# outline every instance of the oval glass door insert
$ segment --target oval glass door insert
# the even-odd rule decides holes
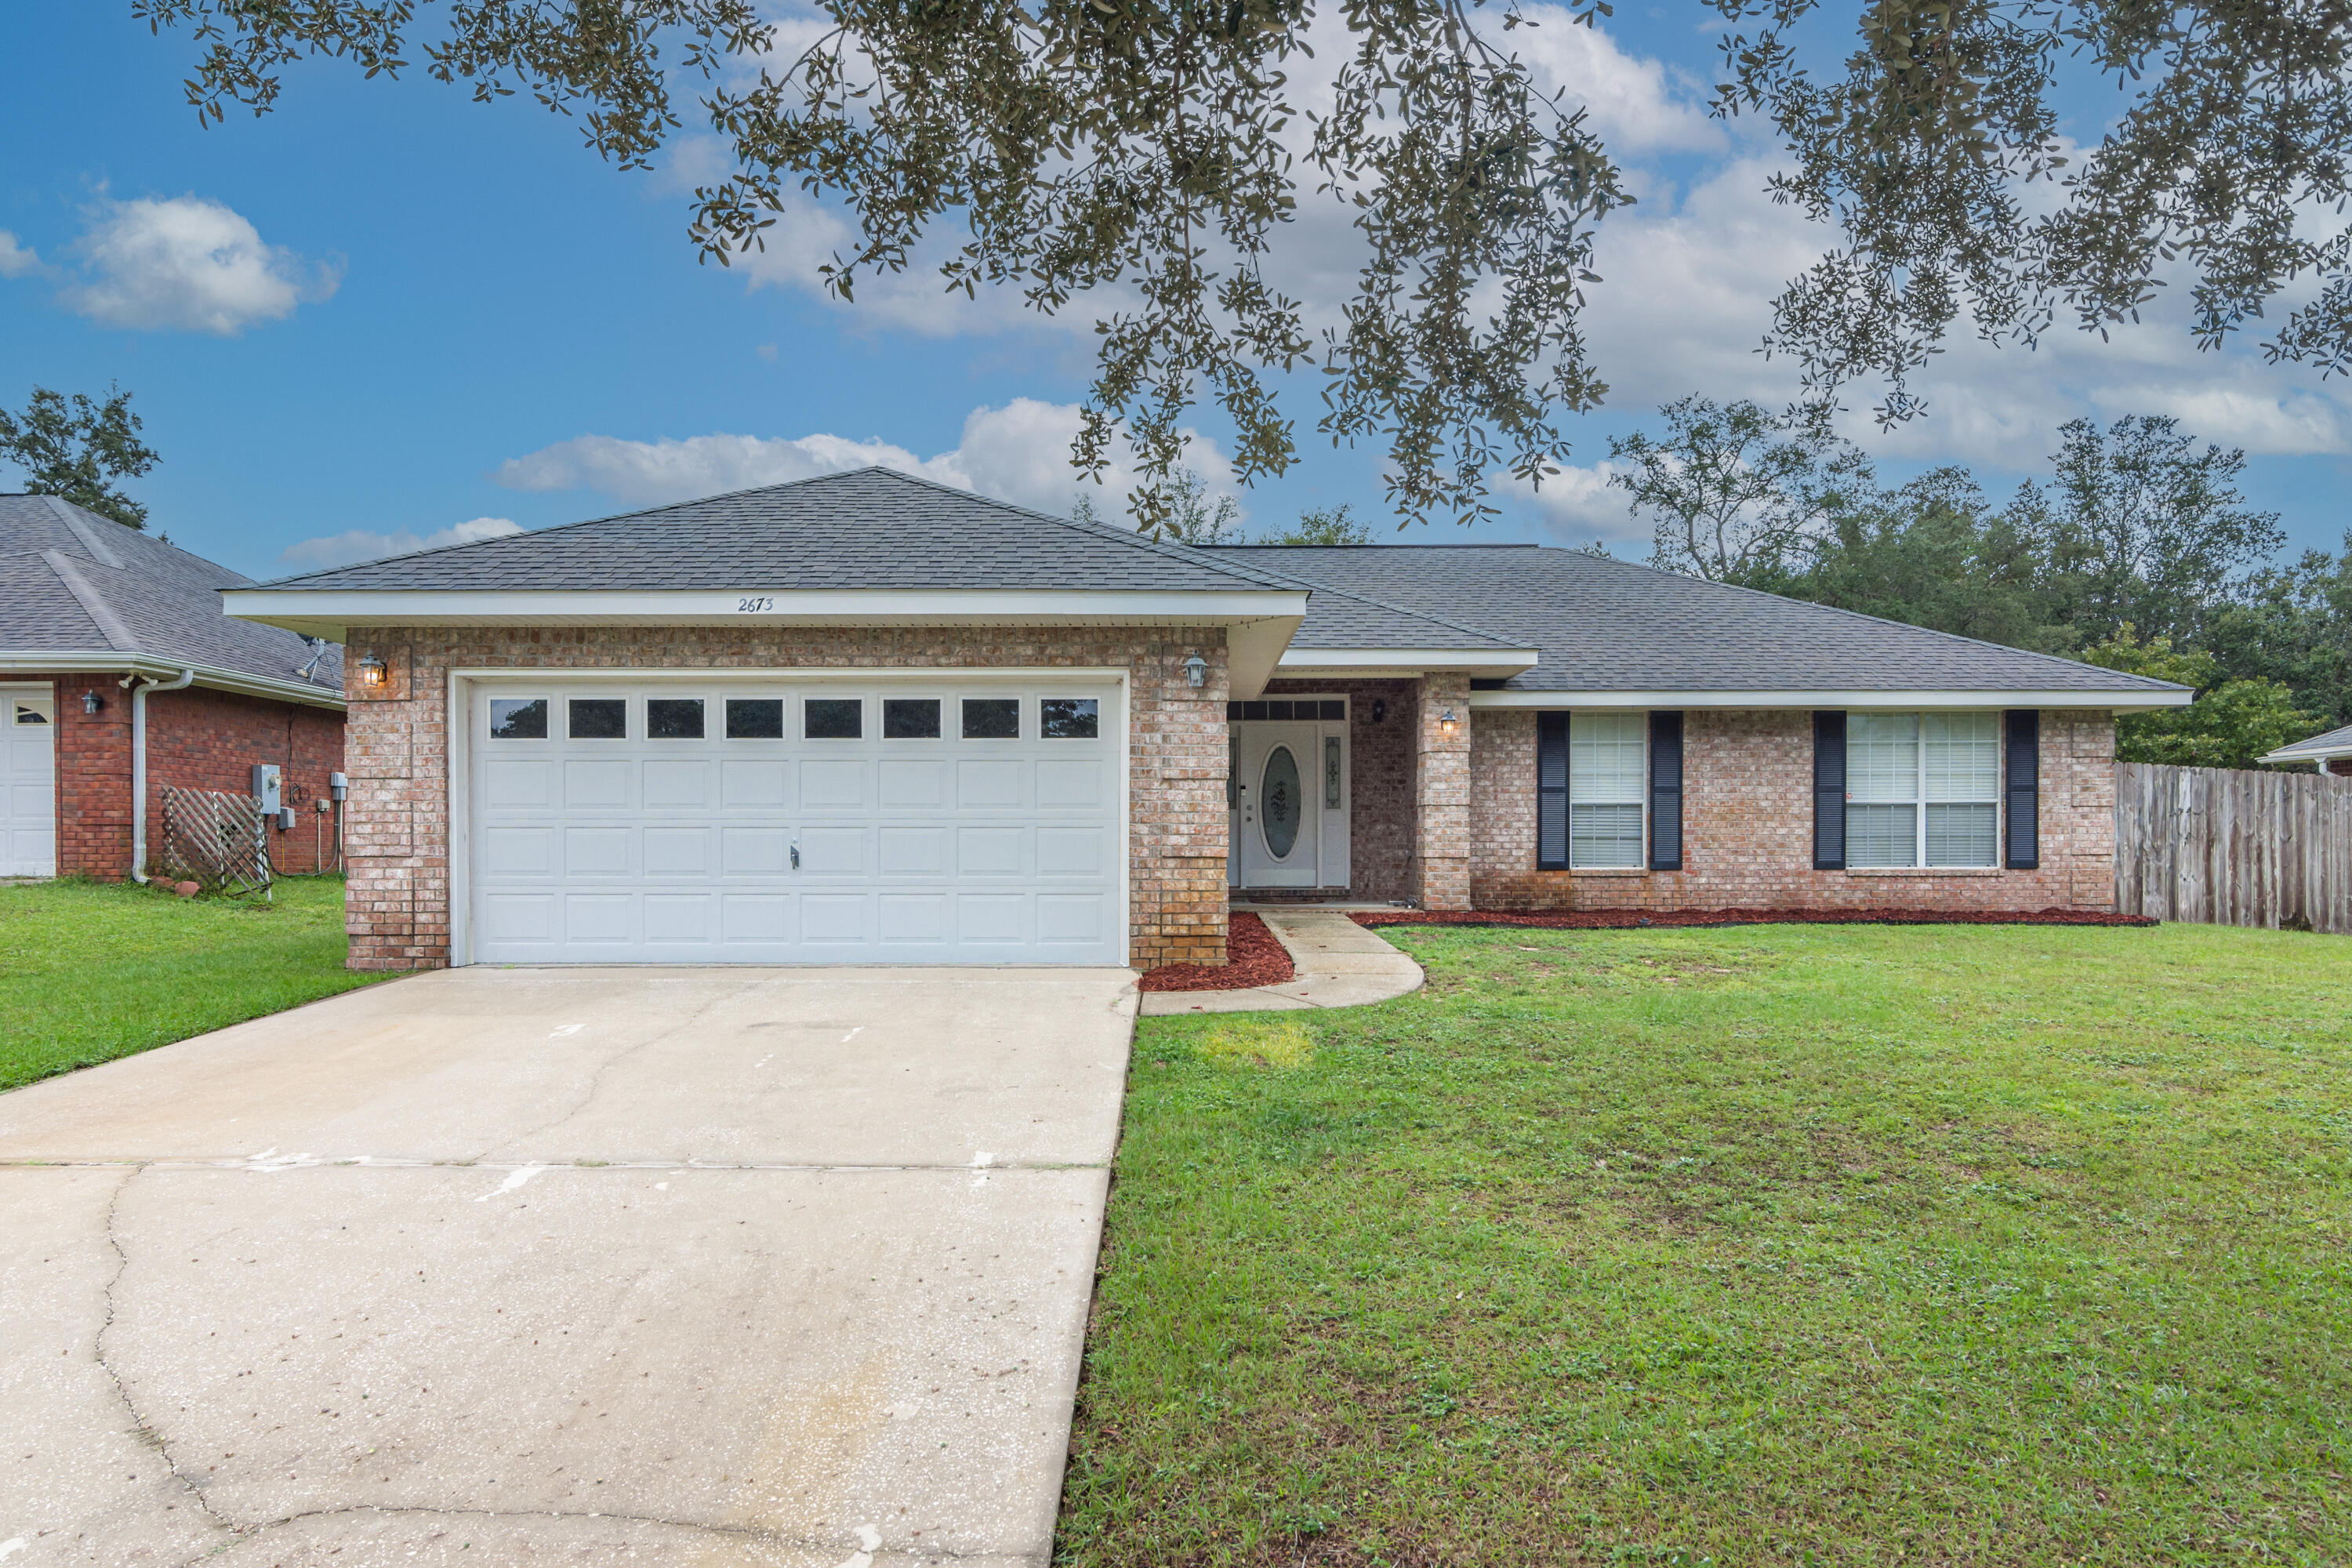
[[[1300,831],[1302,805],[1300,772],[1292,752],[1286,746],[1276,746],[1265,763],[1260,804],[1264,834],[1270,855],[1276,859],[1286,858],[1295,847]]]

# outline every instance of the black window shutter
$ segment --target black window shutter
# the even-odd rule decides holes
[[[1568,801],[1569,770],[1569,714],[1544,713],[1538,715],[1538,865],[1539,869],[1565,869],[1569,862]]]
[[[1846,716],[1843,710],[1817,710],[1813,716],[1814,742],[1814,782],[1813,867],[1817,869],[1843,869],[1845,862]]]
[[[2039,766],[2039,710],[2010,710],[2006,712],[2006,803],[2007,806],[2006,864],[2010,869],[2035,869],[2039,867],[2038,837]]]
[[[1675,711],[1653,711],[1649,717],[1650,770],[1650,869],[1660,871],[1683,869],[1682,807],[1683,802],[1683,713]]]

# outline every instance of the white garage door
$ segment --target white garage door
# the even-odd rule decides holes
[[[47,877],[56,874],[55,713],[50,686],[0,688],[0,877]]]
[[[860,963],[1124,964],[1120,688],[1097,680],[1012,684],[935,678],[920,680],[753,682],[676,679],[629,682],[485,680],[471,685],[468,855],[473,958],[481,963]]]

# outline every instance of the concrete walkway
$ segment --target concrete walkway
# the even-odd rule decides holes
[[[402,979],[0,1096],[0,1564],[439,1565],[643,1563],[714,1568],[1042,1568],[1048,1561],[1136,1000],[1131,974],[1106,970],[473,969]]]
[[[1376,933],[1335,910],[1262,908],[1255,910],[1294,959],[1295,979],[1281,984],[1227,991],[1145,993],[1141,1000],[1144,1016],[1167,1016],[1200,1012],[1271,1011],[1361,1005],[1392,999],[1419,989],[1425,978],[1419,965]]]

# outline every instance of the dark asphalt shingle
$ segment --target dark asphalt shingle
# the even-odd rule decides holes
[[[1526,690],[2175,690],[2167,683],[1562,549],[1532,546],[1377,545],[1339,547],[1225,546],[1209,553],[1471,625],[1539,653],[1539,665],[1511,679],[1507,689]],[[1318,597],[1294,647],[1346,646],[1346,629],[1318,624]]]
[[[47,496],[0,494],[0,651],[141,656],[292,682],[311,651],[296,633],[225,616],[218,590],[251,585],[248,578],[157,539]],[[318,665],[312,683],[337,696],[341,689],[341,649],[331,647]]]
[[[1215,591],[1277,587],[1244,564],[1221,563],[1201,552],[1156,542],[1108,525],[1057,519],[877,467],[283,578],[264,585],[274,589],[625,591],[1026,590]]]

